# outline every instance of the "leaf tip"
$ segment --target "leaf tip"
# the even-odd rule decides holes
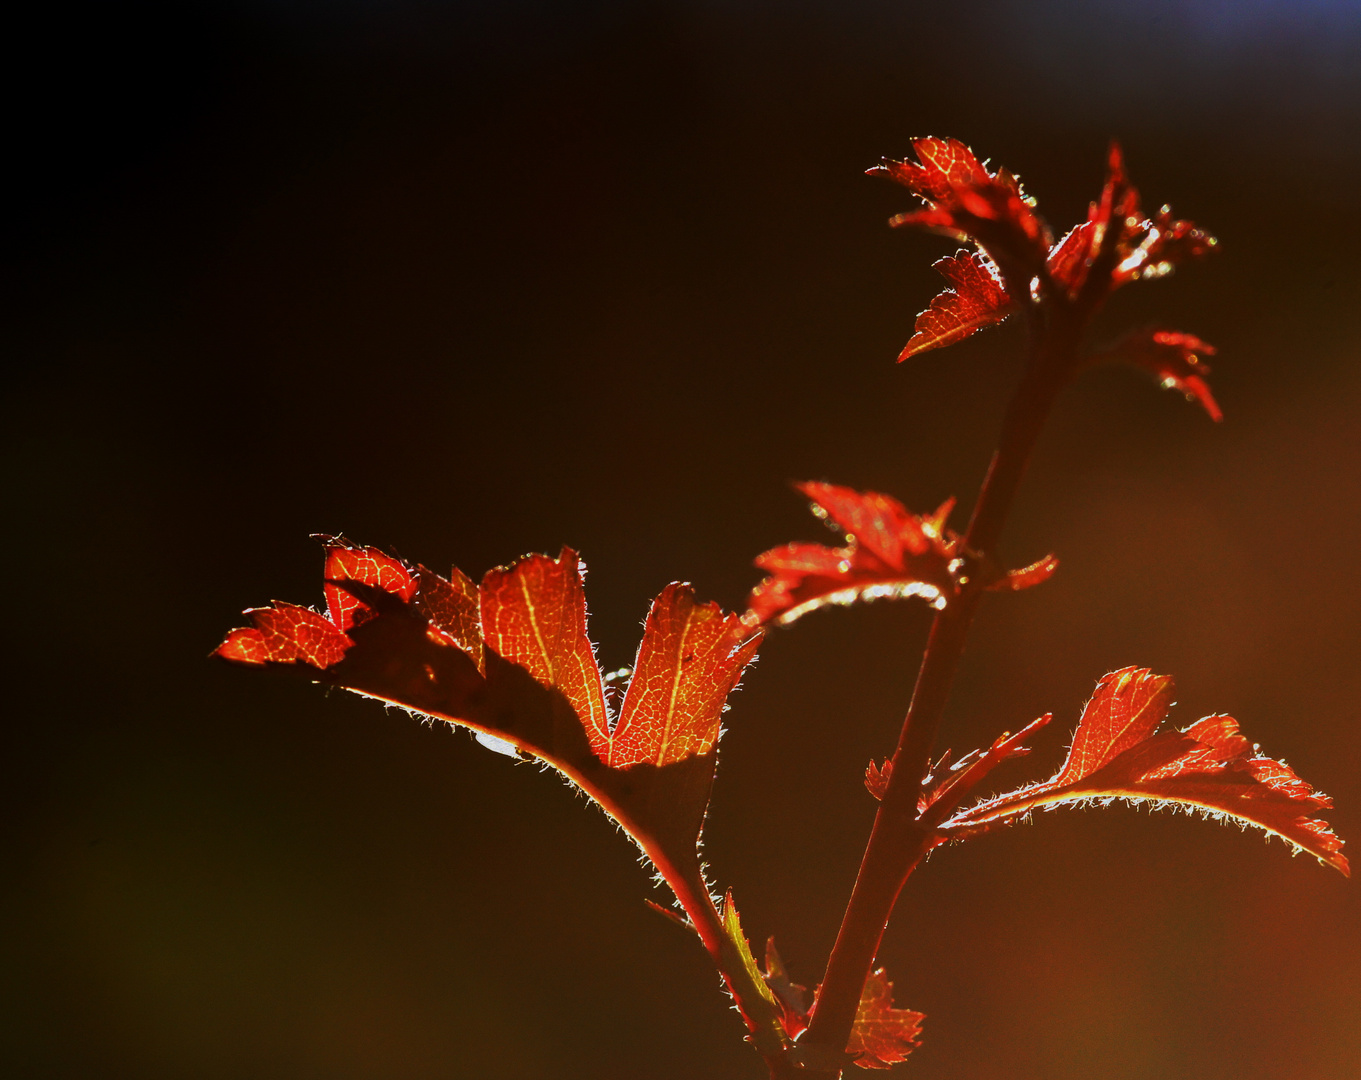
[[[252,627],[242,627],[231,630],[224,640],[209,654],[210,658],[217,658],[235,663],[258,665],[265,663],[267,656],[267,650],[260,632]]]
[[[870,794],[877,800],[881,801],[886,793],[892,773],[892,758],[885,758],[881,766],[872,758],[866,768],[865,777],[865,785]]]

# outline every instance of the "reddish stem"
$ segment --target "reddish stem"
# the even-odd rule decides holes
[[[786,1053],[782,1029],[772,1009],[761,1007],[765,1004],[760,988],[752,983],[750,974],[723,926],[723,919],[705,883],[697,861],[691,866],[679,867],[668,861],[662,851],[648,852],[677,898],[723,979],[748,1029],[748,1040],[754,1044],[766,1062],[771,1080],[794,1080],[793,1066]]]
[[[963,584],[959,596],[935,617],[893,760],[892,774],[880,805],[856,881],[820,989],[810,1026],[799,1042],[811,1066],[804,1077],[837,1077],[840,1071],[823,1069],[814,1064],[847,1047],[860,996],[897,898],[907,879],[938,841],[935,832],[918,821],[917,803],[944,710],[982,592],[976,574],[974,581]],[[1072,369],[1081,322],[1070,309],[1051,310],[1055,320],[1044,322],[1045,312],[1032,307],[1031,348],[1026,372],[1007,411],[999,444],[982,487],[964,543],[980,562],[991,559],[1037,440],[1055,398]]]

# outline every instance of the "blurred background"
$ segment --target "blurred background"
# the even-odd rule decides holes
[[[763,1073],[697,944],[642,904],[658,893],[622,836],[553,777],[364,700],[207,661],[246,605],[321,599],[319,532],[337,532],[473,576],[523,553],[574,545],[588,558],[592,631],[607,669],[630,662],[649,598],[675,578],[734,608],[757,579],[750,558],[784,540],[826,538],[788,483],[816,478],[891,493],[919,511],[977,490],[1018,365],[1019,326],[894,365],[951,243],[884,227],[912,199],[862,171],[924,134],[954,135],[1019,173],[1060,232],[1099,190],[1107,139],[1119,137],[1147,207],[1166,201],[1222,239],[1216,258],[1117,295],[1095,340],[1153,321],[1212,340],[1222,426],[1133,370],[1092,373],[1066,395],[1044,439],[1003,546],[1013,566],[1055,550],[1064,565],[1048,585],[984,608],[950,709],[946,743],[963,752],[1052,709],[1057,721],[999,785],[1049,774],[1097,677],[1131,663],[1177,676],[1179,725],[1220,711],[1338,801],[1337,831],[1361,839],[1359,604],[1361,245],[1361,6],[1343,0],[913,3],[269,1],[50,3],[9,23],[7,114],[5,501],[7,586],[0,1057],[11,1077],[264,1078],[759,1078]],[[927,1012],[924,1045],[901,1072],[926,1080],[1343,1080],[1361,1075],[1361,903],[1356,886],[1278,843],[1180,816],[1118,809],[1060,814],[935,855],[908,887],[881,953],[903,1006]],[[817,614],[770,638],[733,703],[705,841],[713,878],[735,889],[752,940],[774,933],[795,979],[817,982],[874,813],[862,770],[895,741],[930,612],[907,603]]]

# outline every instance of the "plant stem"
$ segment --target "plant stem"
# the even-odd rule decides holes
[[[917,803],[945,706],[985,584],[970,569],[990,562],[1040,432],[1057,395],[1073,366],[1079,327],[1060,310],[1053,322],[1044,322],[1044,313],[1032,309],[1030,350],[1025,373],[1008,408],[999,441],[965,537],[965,547],[972,553],[958,597],[935,616],[893,760],[892,774],[878,811],[853,890],[823,979],[809,1029],[800,1040],[813,1066],[802,1075],[836,1077],[840,1070],[826,1070],[813,1063],[846,1048],[863,987],[899,893],[913,870],[939,841],[933,830],[919,823]]]
[[[748,1038],[765,1060],[771,1080],[794,1080],[793,1066],[786,1053],[783,1031],[773,1005],[768,1004],[762,987],[758,986],[724,927],[723,918],[705,882],[697,860],[691,866],[677,867],[659,850],[648,853],[664,876],[689,918],[691,924],[717,968],[748,1029]]]

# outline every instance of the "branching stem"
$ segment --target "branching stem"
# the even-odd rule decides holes
[[[723,918],[708,889],[697,863],[691,867],[679,868],[663,862],[664,856],[659,853],[652,856],[659,866],[667,866],[667,880],[723,979],[748,1028],[748,1038],[765,1060],[771,1080],[794,1080],[793,1066],[788,1057],[778,1020],[772,1009],[765,1006],[764,997],[724,928]]]
[[[982,592],[981,580],[963,582],[958,598],[935,616],[895,753],[891,778],[878,810],[853,891],[824,976],[809,1029],[799,1041],[811,1061],[846,1048],[863,987],[899,893],[910,875],[939,840],[933,830],[919,823],[917,805],[940,723]],[[1036,305],[1031,308],[1030,347],[1026,371],[1006,413],[998,447],[987,473],[966,536],[966,546],[979,564],[991,560],[1034,447],[1056,396],[1074,367],[1081,320],[1072,309],[1057,304],[1046,312]],[[839,1070],[804,1069],[803,1077],[837,1077]]]

